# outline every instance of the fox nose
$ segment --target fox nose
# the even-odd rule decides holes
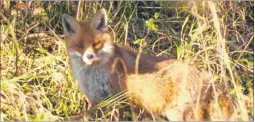
[[[87,56],[86,56],[88,59],[92,59],[94,57],[93,54],[87,54]]]

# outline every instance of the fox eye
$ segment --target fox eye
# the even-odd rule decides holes
[[[75,45],[77,46],[75,47],[77,47],[81,49],[85,47],[80,43]]]
[[[100,49],[102,47],[102,43],[100,42],[95,42],[95,44],[94,42],[92,46],[95,47],[93,48]]]

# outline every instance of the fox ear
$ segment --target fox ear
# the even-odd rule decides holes
[[[76,19],[71,16],[67,14],[63,14],[62,17],[62,25],[64,29],[64,32],[66,36],[70,36],[76,33],[78,33],[76,32],[80,29],[80,25],[79,23]]]
[[[104,32],[108,30],[108,26],[107,28],[108,24],[107,25],[108,18],[106,12],[107,11],[103,8],[99,10],[95,15],[92,20],[91,24],[91,28],[96,31],[100,31]]]

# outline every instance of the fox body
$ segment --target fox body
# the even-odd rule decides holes
[[[138,54],[134,52],[114,43],[107,29],[107,17],[105,9],[101,9],[96,13],[91,22],[79,22],[72,17],[66,14],[63,14],[62,19],[62,24],[64,28],[64,32],[66,37],[66,47],[70,60],[73,73],[78,82],[80,89],[87,97],[92,107],[94,106],[108,96],[115,94],[125,89],[131,92],[138,103],[148,110],[157,113],[162,112],[168,115],[170,120],[182,120],[182,116],[177,112],[188,112],[187,108],[193,105],[197,98],[201,85],[209,84],[207,79],[203,76],[199,70],[181,61],[175,60],[170,60],[163,57],[158,57],[150,55],[141,55],[139,63],[139,74],[135,76],[135,61]],[[205,108],[210,102],[211,98],[211,94],[203,92],[199,101]],[[113,72],[112,68],[114,60],[119,58],[124,61],[124,65],[116,63],[116,68]],[[178,114],[175,119],[173,114]],[[204,91],[206,87],[202,87],[202,91]],[[124,70],[123,66],[128,70]]]
[[[154,113],[158,113],[166,116],[170,120],[176,121],[191,120],[227,120],[230,116],[230,107],[226,96],[222,91],[221,87],[216,87],[216,91],[222,96],[218,98],[221,104],[222,117],[213,118],[213,117],[216,112],[213,108],[213,104],[215,99],[211,83],[208,81],[213,77],[207,72],[198,70],[197,68],[182,61],[176,60],[168,60],[156,64],[161,70],[151,73],[146,73],[141,75],[137,75],[133,74],[127,76],[126,84],[128,90],[136,103],[149,111]]]

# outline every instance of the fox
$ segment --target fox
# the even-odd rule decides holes
[[[128,74],[135,72],[135,65],[136,53],[128,48],[115,44],[108,30],[108,26],[107,21],[108,18],[105,9],[100,9],[95,15],[92,19],[90,23],[86,21],[79,22],[74,18],[67,14],[62,14],[62,23],[66,40],[66,49],[70,60],[72,72],[77,80],[81,91],[87,96],[92,108],[101,101],[108,96],[118,93],[123,89],[125,89],[124,85],[124,80],[125,78],[123,69],[119,66],[116,67],[118,72],[114,73],[111,73],[112,66],[114,60],[118,58],[122,59],[127,67]],[[154,63],[165,60],[165,57],[158,57],[151,55],[142,55],[139,62],[139,72],[151,72],[156,69],[154,67]]]
[[[79,89],[86,95],[90,104],[90,109],[109,96],[111,96],[125,90],[129,91],[137,104],[151,112],[165,115],[170,120],[188,120],[196,115],[192,107],[197,100],[198,93],[201,93],[201,98],[196,105],[201,103],[203,108],[210,104],[213,99],[211,90],[206,93],[203,86],[202,92],[199,92],[201,86],[209,84],[208,79],[205,78],[200,71],[192,66],[188,65],[182,61],[175,59],[171,59],[161,56],[157,56],[146,54],[142,54],[138,63],[139,69],[137,74],[136,71],[136,60],[138,53],[124,46],[117,44],[115,44],[108,27],[108,19],[106,11],[103,7],[94,16],[91,21],[92,22],[84,21],[79,22],[74,18],[67,14],[62,14],[62,24],[64,32],[67,55],[69,56],[70,63],[73,75],[78,82]],[[195,117],[196,120],[205,120],[207,115],[205,109],[200,109],[201,117]],[[182,114],[186,112],[189,114],[184,115]],[[115,62],[120,58],[119,62]],[[187,87],[182,87],[187,85]],[[187,115],[193,113],[189,116]]]

